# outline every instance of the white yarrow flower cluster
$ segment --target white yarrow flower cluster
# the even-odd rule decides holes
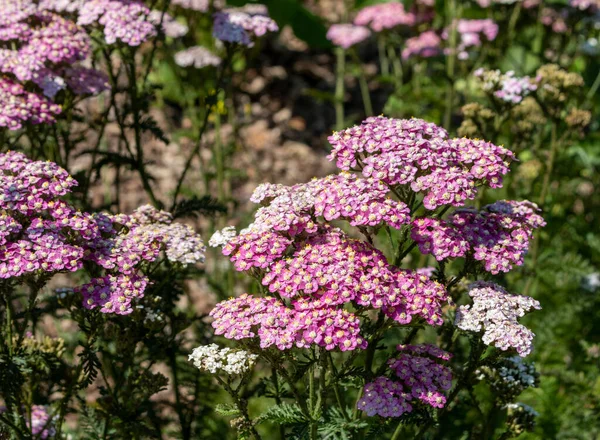
[[[194,46],[178,52],[174,56],[176,64],[182,67],[189,67],[193,66],[195,68],[200,69],[207,66],[217,66],[221,64],[221,58],[211,52],[207,48],[200,46]]]
[[[220,349],[218,345],[214,344],[200,346],[194,349],[189,358],[198,369],[208,371],[214,374],[222,371],[228,375],[240,375],[246,373],[256,362],[257,356],[244,350],[236,350],[228,348],[224,348]]]
[[[223,229],[215,232],[209,240],[209,246],[214,247],[220,247],[226,244],[236,236],[236,231],[234,226],[228,226]]]
[[[533,309],[541,309],[539,302],[531,297],[510,294],[502,287],[494,283],[481,281],[469,285],[469,294],[473,300],[473,304],[459,306],[456,315],[456,324],[461,330],[478,332],[484,329],[483,342],[488,345],[493,345],[502,350],[506,350],[510,348],[515,348],[518,354],[523,357],[527,356],[532,350],[532,341],[535,334],[517,321],[521,317]]]

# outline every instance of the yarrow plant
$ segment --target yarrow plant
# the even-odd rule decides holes
[[[238,271],[249,273],[262,287],[262,294],[246,294],[218,303],[210,314],[215,332],[256,356],[256,362],[267,364],[291,390],[294,403],[274,411],[282,418],[266,415],[251,419],[237,390],[229,389],[243,421],[238,430],[257,436],[252,429],[265,420],[283,421],[283,413],[298,411],[296,424],[306,424],[313,439],[324,432],[316,413],[330,421],[335,414],[324,410],[330,390],[336,395],[338,414],[353,414],[351,430],[358,432],[376,421],[358,423],[361,412],[386,419],[382,429],[411,412],[425,418],[436,409],[442,411],[464,386],[477,378],[474,374],[487,344],[525,356],[531,351],[531,333],[516,320],[539,303],[528,297],[509,294],[494,283],[479,281],[468,291],[475,305],[453,306],[460,297],[459,281],[470,275],[505,272],[522,263],[534,230],[544,225],[536,206],[529,202],[501,201],[480,210],[463,205],[476,198],[479,187],[499,188],[514,156],[510,150],[482,140],[452,139],[443,128],[419,119],[404,120],[376,117],[330,136],[332,151],[329,157],[342,172],[295,186],[264,184],[256,189],[250,200],[262,205],[255,214],[254,222],[237,234],[231,226],[215,234],[209,244],[221,247]],[[453,378],[450,352],[430,344],[410,345],[421,327],[430,326],[442,333],[452,329],[472,331],[473,348],[468,365],[449,396]],[[407,269],[403,263],[416,246],[426,255],[432,252],[439,264],[437,268]],[[355,409],[345,407],[337,382],[348,375],[362,385],[355,393]],[[385,335],[393,329],[408,331],[397,356],[385,354],[388,340]],[[464,258],[463,269],[451,278],[446,271],[452,259]],[[307,398],[297,387],[297,382],[306,379],[309,392]],[[390,245],[379,248],[383,237],[387,237]],[[308,368],[299,367],[302,357],[308,362]],[[449,318],[456,309],[456,322]],[[452,206],[457,210],[444,216]],[[485,296],[478,291],[493,292]]]
[[[181,316],[174,318],[172,308],[167,299],[161,285],[155,286],[155,273],[168,266],[168,272],[162,274],[171,291],[179,289],[177,277],[204,261],[205,248],[201,238],[191,226],[176,222],[171,214],[148,205],[138,208],[131,214],[90,213],[76,209],[70,202],[73,190],[79,184],[66,170],[49,161],[36,161],[19,152],[0,153],[0,288],[3,297],[2,318],[8,338],[0,343],[0,356],[3,366],[0,370],[0,401],[6,407],[0,415],[3,430],[6,425],[14,435],[31,435],[37,438],[54,438],[62,428],[66,411],[74,405],[74,393],[87,388],[110,361],[98,357],[111,351],[95,339],[115,340],[123,337],[118,344],[138,343],[132,335],[143,331],[155,338],[160,337],[168,320],[175,319],[186,322]],[[88,340],[77,366],[71,366],[63,356],[65,352],[64,340],[48,338],[39,341],[35,335],[41,303],[45,309],[66,311]],[[138,371],[141,381],[137,392],[153,394],[161,390],[166,383],[163,375],[157,375],[151,380],[152,372]],[[120,319],[121,334],[108,337],[110,330],[105,327],[111,318]],[[66,283],[71,286],[49,294],[51,283]],[[148,292],[161,292],[157,297],[145,297]],[[21,371],[21,367],[30,372],[27,377]],[[70,379],[54,379],[61,374]],[[33,396],[30,390],[40,388]],[[176,325],[171,331],[178,332]]]

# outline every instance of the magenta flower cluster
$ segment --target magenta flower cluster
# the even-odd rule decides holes
[[[256,38],[261,37],[269,32],[275,32],[279,30],[278,26],[275,21],[266,15],[262,8],[248,8],[244,9],[226,9],[214,14],[213,31],[213,36],[220,41],[239,44],[245,46],[252,47]]]
[[[36,124],[45,123],[51,123],[55,122],[55,117],[62,112],[60,106],[54,103],[40,95],[26,90],[22,85],[15,81],[7,78],[0,77],[0,127],[6,127],[11,130],[18,130],[26,123]]]
[[[390,266],[384,255],[367,242],[354,239],[329,224],[333,221],[344,220],[359,228],[378,227],[385,225],[398,229],[409,223],[409,212],[405,203],[387,198],[389,188],[381,181],[344,172],[290,187],[267,184],[259,186],[252,197],[252,201],[264,204],[255,215],[255,222],[237,236],[230,230],[220,234],[212,243],[223,244],[223,254],[228,255],[238,270],[251,271],[278,300],[245,296],[242,305],[259,304],[268,316],[285,317],[285,323],[270,324],[264,316],[248,316],[247,320],[240,315],[238,299],[219,304],[212,314],[217,332],[230,338],[258,336],[263,347],[274,344],[279,348],[301,347],[317,344],[329,349],[347,350],[365,347],[366,341],[359,335],[360,323],[359,316],[344,309],[350,304],[354,310],[379,309],[390,318],[402,324],[409,323],[416,315],[432,325],[442,324],[442,304],[448,299],[444,286],[424,275]],[[286,328],[288,332],[273,334],[273,326]],[[343,322],[352,323],[350,328],[339,328],[339,316]]]
[[[483,331],[483,342],[488,345],[493,345],[502,350],[515,349],[520,356],[525,357],[531,352],[534,333],[518,322],[518,319],[533,309],[540,309],[540,303],[536,300],[527,296],[509,294],[503,287],[491,282],[479,281],[470,285],[468,292],[473,301],[473,305],[462,305],[457,309],[456,318],[457,327],[466,331],[478,332]]]
[[[482,89],[502,101],[514,104],[518,104],[533,91],[537,89],[536,81],[527,76],[521,77],[516,77],[513,71],[509,71],[503,74],[498,70],[486,70],[481,68],[474,71],[474,76],[479,79]]]
[[[51,162],[30,161],[23,153],[9,152],[0,155],[0,246],[0,278],[36,277],[46,279],[59,272],[73,272],[82,268],[85,262],[95,263],[105,274],[76,289],[84,298],[84,307],[91,308],[100,307],[102,312],[124,314],[132,312],[131,300],[142,296],[148,281],[140,272],[144,263],[156,260],[163,248],[168,259],[185,265],[203,261],[204,247],[200,238],[187,226],[172,223],[168,213],[159,212],[153,208],[143,207],[131,216],[121,215],[90,214],[78,211],[61,199],[78,183],[65,170]]]
[[[471,208],[460,209],[449,216],[447,220],[432,218],[419,218],[414,220],[411,236],[419,246],[420,251],[425,254],[432,254],[439,262],[448,258],[465,257],[469,255],[476,260],[483,262],[485,270],[493,274],[510,271],[514,265],[522,265],[535,229],[545,226],[543,218],[538,214],[539,208],[533,202],[499,201],[485,207],[481,211]]]
[[[52,101],[61,90],[67,89],[76,94],[93,94],[108,89],[108,80],[106,75],[94,70],[80,66],[77,63],[86,59],[91,51],[90,40],[85,30],[73,22],[53,12],[54,4],[47,2],[20,1],[16,2],[1,0],[0,5],[0,126],[15,130],[21,128],[25,124],[53,123],[62,109]],[[41,93],[32,90],[37,87]]]
[[[329,29],[327,33],[327,39],[337,46],[347,49],[367,39],[371,33],[367,27],[350,24],[334,24]]]
[[[447,132],[434,124],[415,118],[408,120],[389,119],[381,116],[369,118],[360,125],[333,134],[329,139],[333,149],[328,159],[336,161],[338,167],[344,170],[360,170],[365,177],[371,177],[382,181],[389,185],[407,185],[412,191],[425,193],[423,203],[426,208],[432,210],[444,205],[461,206],[468,200],[474,199],[477,193],[477,186],[483,184],[495,188],[502,187],[502,176],[509,171],[509,165],[514,156],[510,150],[481,140],[461,139],[450,139]]]
[[[401,25],[412,26],[416,23],[416,16],[411,12],[406,11],[402,2],[391,1],[386,3],[381,3],[364,7],[359,11],[354,20],[354,24],[360,26],[369,26],[375,32],[379,32],[397,27]]]
[[[217,335],[222,335],[229,339],[237,340],[259,337],[261,349],[274,346],[281,350],[297,347],[302,348],[314,344],[330,350],[337,348],[343,351],[366,347],[366,342],[360,335],[360,321],[355,315],[345,310],[327,307],[318,301],[296,301],[293,310],[274,298],[260,298],[245,294],[240,297],[221,302],[209,314],[214,320],[212,324]]]
[[[447,361],[451,358],[450,354],[432,345],[400,345],[396,348],[402,352],[398,357],[388,360],[388,366],[393,375],[392,379],[382,376],[365,385],[362,396],[356,407],[371,416],[378,415],[382,417],[400,417],[402,414],[412,412],[414,405],[421,404],[442,409],[446,402],[446,398],[443,392],[450,389],[452,381],[451,370],[441,362]]]

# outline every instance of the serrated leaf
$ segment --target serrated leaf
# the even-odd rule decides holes
[[[268,421],[284,425],[290,425],[307,423],[308,421],[302,412],[299,406],[295,404],[282,404],[271,407],[256,419],[257,423]]]

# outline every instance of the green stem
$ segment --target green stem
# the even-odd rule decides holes
[[[386,40],[384,36],[380,34],[377,39],[380,64],[381,74],[384,76],[389,76],[390,72],[389,65],[389,61],[387,57],[386,48]]]
[[[546,200],[550,187],[550,183],[554,165],[557,150],[559,142],[557,140],[557,123],[553,120],[551,130],[551,137],[550,150],[546,165],[546,169],[543,178],[542,188],[538,202],[540,208],[544,209]],[[539,236],[533,241],[530,253],[531,257],[531,264],[535,271],[539,255]],[[528,295],[532,287],[536,277],[532,275],[528,277],[528,278],[523,290],[523,295]]]
[[[358,76],[361,95],[366,116],[368,117],[373,115],[373,111],[368,84],[364,70],[360,60],[354,49],[352,55],[354,60],[357,65],[358,71]]]
[[[597,91],[600,86],[600,68],[599,71],[596,77],[594,82],[588,92],[586,96],[587,99],[589,100],[595,95]]]
[[[174,194],[173,193],[171,210],[176,206],[178,195],[179,195],[184,181],[194,159],[199,153],[202,146],[202,139],[203,135],[206,130],[211,110],[212,101],[216,98],[224,80],[225,73],[233,55],[232,51],[228,46],[227,55],[222,65],[217,82],[214,94],[208,98],[209,104],[205,110],[204,116],[198,132],[198,135],[196,143],[186,162],[183,170],[179,177]]]
[[[172,373],[173,379],[173,386],[175,394],[176,401],[175,406],[181,427],[181,435],[184,440],[191,440],[191,433],[185,416],[183,412],[183,407],[180,393],[179,388],[179,379],[178,370],[175,351],[170,350],[168,354],[169,358],[169,362]]]
[[[514,36],[514,31],[520,15],[520,13],[522,9],[522,2],[518,1],[520,2],[517,2],[512,12],[509,22],[508,29],[508,33],[507,33],[509,42],[510,41],[512,41]]]
[[[557,141],[557,126],[556,122],[552,122],[551,133],[550,153],[547,160],[545,174],[544,173],[542,188],[538,204],[543,208],[549,191],[550,182],[554,164],[558,142]]]
[[[309,404],[311,416],[310,419],[310,440],[317,440],[318,436],[318,425],[317,421],[314,416],[315,412],[316,395],[315,386],[315,371],[316,367],[312,365],[309,375]]]
[[[393,434],[390,440],[399,440],[403,430],[403,422],[399,422],[396,429]]]
[[[446,105],[443,122],[444,129],[450,130],[454,97],[454,76],[456,55],[457,39],[457,32],[456,25],[454,22],[454,14],[456,10],[456,0],[449,0],[447,3],[448,7],[447,8],[451,31],[450,34],[450,52],[447,58],[446,73],[449,81],[446,92]]]
[[[344,99],[345,89],[344,85],[345,67],[345,50],[342,48],[336,48],[336,55],[337,62],[336,67],[336,82],[334,100],[335,104],[336,122],[336,130],[342,130],[344,127]]]

